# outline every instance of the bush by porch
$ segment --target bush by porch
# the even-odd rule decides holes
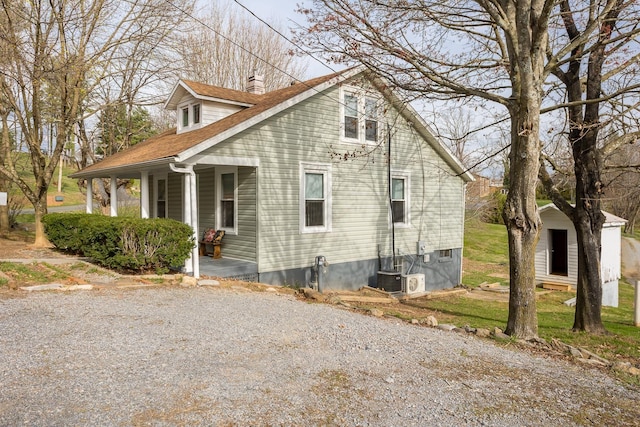
[[[113,217],[91,214],[50,213],[44,217],[45,231],[49,240],[56,248],[71,253],[92,258],[98,264],[115,270],[140,272],[153,271],[160,273],[166,272],[172,267],[183,266],[195,244],[191,227],[181,222],[166,218],[148,219]]]

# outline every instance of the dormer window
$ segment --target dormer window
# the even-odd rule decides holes
[[[202,120],[202,105],[199,103],[195,104],[191,104],[183,106],[177,109],[180,112],[178,125],[181,131],[186,131],[190,128],[199,128]]]
[[[200,122],[200,104],[197,104],[193,105],[193,124],[199,124]]]
[[[183,109],[182,107],[182,127],[185,128],[189,126],[189,109],[188,107],[184,107]]]

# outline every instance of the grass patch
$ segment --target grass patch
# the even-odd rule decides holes
[[[508,275],[508,244],[506,226],[499,224],[488,224],[475,219],[467,221],[465,225],[463,284],[473,287],[485,282],[491,283],[498,282],[502,284],[508,283],[508,279],[501,279],[495,275],[501,275],[505,277]]]
[[[69,277],[66,272],[44,263],[35,263],[27,264],[7,262],[0,262],[0,270],[10,277],[13,282],[24,284],[39,284],[51,282],[53,280],[60,280]]]

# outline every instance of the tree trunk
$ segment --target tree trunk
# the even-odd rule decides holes
[[[539,114],[536,113],[536,106],[529,105],[522,109],[521,114],[512,114],[512,135],[512,145],[510,155],[510,186],[503,212],[503,216],[508,233],[510,280],[509,311],[506,334],[524,339],[537,337],[538,329],[535,294],[535,250],[538,240],[541,223],[536,203],[536,195],[537,173],[539,168],[538,145]]]
[[[601,178],[601,162],[597,146],[597,127],[593,126],[593,130],[570,132],[570,138],[573,143],[576,183],[576,204],[572,220],[576,230],[578,251],[578,271],[576,307],[573,329],[577,331],[584,331],[592,333],[606,333],[601,317],[602,287],[600,262],[601,256],[601,231],[606,218],[601,210],[602,185]]]
[[[44,229],[44,225],[42,221],[43,217],[47,212],[47,206],[46,193],[45,191],[36,204],[34,202],[35,224],[35,236],[34,247],[50,247],[51,245],[46,236]]]
[[[593,230],[589,225],[587,221],[579,225],[576,224],[577,239],[578,245],[578,268],[577,287],[576,306],[573,330],[601,334],[606,332],[601,317],[601,312],[602,290],[600,282],[600,252],[601,238],[600,231]]]
[[[2,132],[0,144],[0,166],[4,166],[6,157],[11,144],[10,141],[10,137],[8,125],[8,118],[9,110],[2,108],[0,111],[2,117],[1,121],[2,125]],[[7,205],[0,205],[0,236],[8,233],[10,228],[8,199]],[[6,192],[8,198],[9,186],[9,180],[2,174],[0,174],[0,192]]]

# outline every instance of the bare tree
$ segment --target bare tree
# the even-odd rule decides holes
[[[395,2],[359,0],[314,0],[312,8],[300,10],[308,17],[308,28],[298,31],[299,37],[319,54],[338,62],[361,63],[383,76],[396,87],[422,95],[424,99],[445,99],[470,97],[495,103],[505,108],[510,118],[509,190],[503,215],[508,231],[510,271],[510,295],[507,334],[528,339],[537,335],[537,320],[535,298],[535,250],[541,225],[535,200],[540,160],[540,110],[546,91],[545,84],[553,72],[567,64],[567,57],[586,41],[599,33],[599,24],[616,5],[616,1],[593,2],[593,24],[589,25],[575,38],[557,38],[550,41],[552,30],[563,23],[557,0],[534,0],[524,1],[484,0],[454,2],[434,0],[418,0],[410,2]]]
[[[7,65],[0,77],[0,89],[20,129],[29,153],[35,185],[31,185],[19,176],[15,169],[14,159],[9,155],[4,166],[0,166],[0,172],[17,185],[34,207],[36,228],[35,246],[47,244],[41,220],[47,209],[47,191],[62,152],[69,140],[75,125],[88,115],[87,108],[98,87],[109,86],[120,65],[130,56],[136,57],[144,53],[131,50],[141,40],[152,40],[152,34],[166,34],[182,21],[182,11],[161,0],[73,0],[20,2],[1,0],[2,8],[2,39],[8,52]]]
[[[555,205],[570,218],[575,227],[578,243],[578,268],[576,308],[573,329],[595,333],[605,333],[601,317],[601,303],[602,297],[600,264],[601,246],[601,231],[606,218],[601,210],[604,191],[603,172],[603,155],[619,146],[640,136],[640,129],[628,133],[601,141],[600,132],[607,122],[629,113],[630,109],[612,114],[608,120],[602,120],[602,113],[608,102],[614,102],[625,95],[636,100],[636,109],[640,98],[632,93],[640,89],[640,81],[623,79],[626,83],[620,85],[620,75],[636,67],[640,52],[629,60],[605,62],[624,52],[626,57],[640,37],[640,10],[636,4],[623,0],[604,2],[571,2],[564,0],[559,5],[564,31],[554,40],[581,40],[572,49],[571,53],[561,60],[564,66],[553,67],[553,73],[561,82],[561,93],[566,96],[566,102],[548,109],[561,107],[566,110],[568,119],[567,140],[572,152],[575,183],[575,205],[570,204],[560,193],[543,165],[540,170],[540,176]],[[607,84],[607,80],[614,80],[615,84]]]
[[[247,78],[257,72],[265,75],[265,89],[269,91],[291,85],[292,77],[301,78],[306,70],[306,64],[297,57],[288,42],[266,26],[240,13],[238,9],[229,8],[229,3],[219,2],[210,4],[209,9],[199,20],[198,30],[185,34],[181,41],[180,55],[183,66],[182,74],[185,78],[213,85],[239,90],[246,90]]]

